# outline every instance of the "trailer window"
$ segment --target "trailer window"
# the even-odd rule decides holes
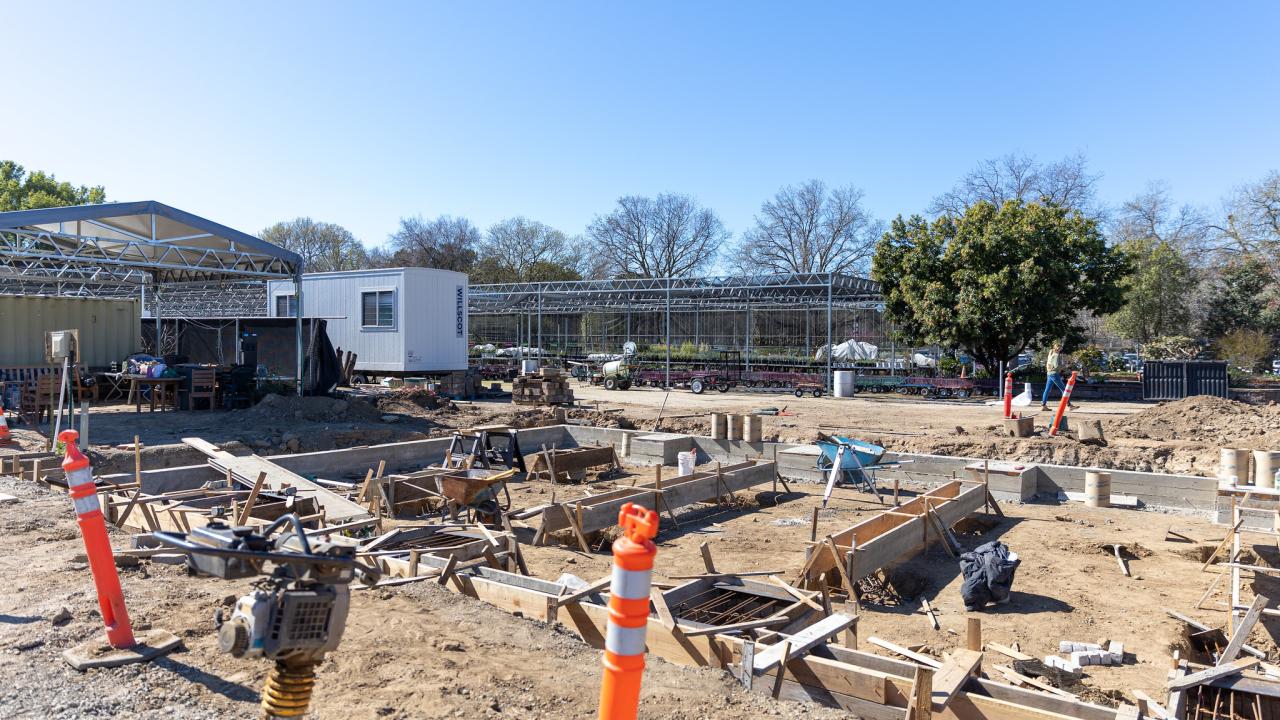
[[[276,317],[295,317],[297,314],[297,304],[296,295],[290,294],[281,294],[275,296],[276,308]]]
[[[392,290],[362,292],[362,327],[394,327],[394,294]]]

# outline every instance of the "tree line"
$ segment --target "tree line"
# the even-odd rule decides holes
[[[622,196],[608,213],[595,216],[582,232],[574,235],[524,217],[506,218],[481,231],[469,219],[447,215],[403,218],[384,246],[367,248],[342,227],[301,217],[273,225],[260,233],[262,238],[303,255],[308,270],[322,271],[399,266],[425,266],[468,272],[473,284],[584,279],[682,277],[708,273],[723,261],[732,271],[750,268],[752,272],[865,272],[875,244],[884,227],[862,206],[863,191],[853,187],[830,188],[817,179],[796,186],[784,187],[763,204],[753,223],[737,244],[716,212],[685,193],[662,193],[652,197],[634,195]]]
[[[310,272],[401,266],[427,266],[468,272],[473,283],[694,276],[720,270],[749,274],[827,272],[868,274],[882,284],[888,312],[904,340],[960,349],[989,366],[1060,339],[1070,348],[1101,341],[1136,343],[1167,355],[1193,355],[1208,345],[1241,367],[1261,365],[1274,349],[1280,326],[1280,171],[1231,189],[1214,209],[1176,202],[1165,184],[1153,183],[1120,205],[1103,204],[1096,195],[1099,178],[1082,154],[1050,162],[1017,153],[982,161],[920,212],[884,223],[865,208],[863,191],[852,185],[832,187],[817,179],[783,187],[763,202],[746,230],[734,239],[717,213],[687,194],[627,195],[575,235],[525,217],[506,218],[482,230],[464,216],[404,217],[383,246],[367,246],[340,225],[302,217],[274,224],[259,233],[263,239],[301,254]],[[5,160],[0,163],[0,210],[105,202],[103,187],[75,186]]]

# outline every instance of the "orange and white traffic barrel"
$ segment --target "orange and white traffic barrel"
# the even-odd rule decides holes
[[[58,437],[67,450],[62,465],[85,544],[88,561],[97,591],[99,604],[109,643],[116,648],[134,647],[135,642],[110,544],[104,519],[97,495],[90,460],[77,447],[78,431],[67,430],[60,433]]]
[[[614,560],[610,593],[599,712],[598,720],[633,720],[637,717],[639,695],[645,662],[646,632],[650,609],[651,578],[656,549],[652,539],[657,535],[659,520],[656,512],[628,502],[620,511],[619,524],[625,534],[613,543]]]
[[[10,430],[7,423],[6,415],[6,411],[2,403],[0,403],[0,442],[4,442],[10,440],[11,436]]]

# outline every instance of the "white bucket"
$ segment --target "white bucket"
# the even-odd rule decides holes
[[[1260,488],[1275,488],[1275,472],[1280,466],[1280,451],[1256,450],[1253,452],[1254,468],[1254,484]]]
[[[1111,477],[1109,472],[1091,470],[1086,472],[1085,481],[1085,504],[1090,507],[1110,507]]]
[[[678,476],[686,476],[693,473],[696,463],[696,451],[690,450],[677,453],[678,465]]]
[[[539,368],[539,361],[534,359],[529,359],[520,361],[520,370],[522,374],[532,374],[537,372]]]
[[[856,376],[853,371],[843,370],[834,371],[834,396],[844,398],[854,397],[856,390]]]

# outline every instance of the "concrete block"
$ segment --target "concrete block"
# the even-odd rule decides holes
[[[1044,657],[1044,665],[1061,670],[1065,672],[1078,673],[1081,671],[1081,666],[1073,661],[1067,660],[1055,655],[1049,655]]]
[[[984,478],[989,478],[988,489],[997,500],[1020,502],[1030,500],[1037,494],[1038,478],[1034,464],[999,461],[978,461],[967,464],[965,468],[974,482],[983,482]]]
[[[694,442],[692,436],[670,433],[653,433],[645,435],[639,435],[633,438],[631,446],[631,457],[639,461],[648,461],[665,465],[675,465],[678,461],[678,452],[694,450]]]
[[[1087,419],[1080,421],[1077,431],[1077,437],[1080,442],[1102,445],[1106,445],[1106,441],[1101,421],[1096,419]]]
[[[1018,418],[1007,418],[1003,420],[1004,428],[1006,432],[1009,436],[1021,438],[1030,437],[1034,434],[1035,430],[1033,417],[1020,417]]]

